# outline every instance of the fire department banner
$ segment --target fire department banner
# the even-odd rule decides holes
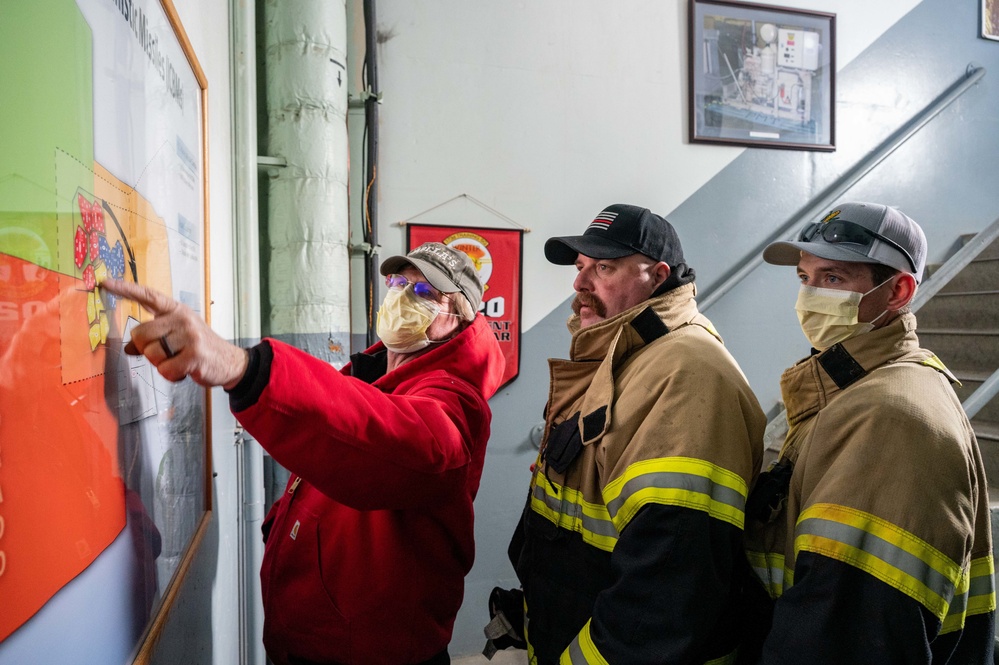
[[[473,262],[485,286],[485,290],[479,311],[483,313],[507,359],[503,381],[504,386],[519,374],[519,363],[521,330],[522,230],[478,228],[415,224],[409,223],[407,227],[407,252],[426,242],[439,242],[464,252]]]

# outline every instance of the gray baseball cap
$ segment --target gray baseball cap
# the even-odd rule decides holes
[[[434,288],[444,293],[461,292],[468,300],[474,312],[478,310],[484,290],[481,279],[470,258],[463,252],[438,242],[427,242],[414,249],[404,256],[393,256],[384,260],[380,267],[381,275],[387,275],[397,273],[407,265],[411,265],[420,271]]]
[[[819,221],[808,224],[801,232],[796,241],[781,241],[772,243],[764,249],[763,257],[766,262],[776,265],[797,265],[802,251],[826,259],[839,261],[882,264],[913,275],[918,283],[922,279],[927,253],[927,243],[924,233],[917,223],[897,209],[882,204],[859,202],[846,202],[838,205]]]

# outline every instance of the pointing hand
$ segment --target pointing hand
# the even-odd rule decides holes
[[[248,365],[248,352],[220,337],[189,307],[147,286],[113,279],[106,279],[100,285],[112,294],[137,302],[155,317],[131,330],[131,341],[125,346],[125,352],[131,355],[143,355],[154,365],[162,376],[171,381],[179,381],[189,376],[197,383],[205,387],[222,386],[229,390],[238,383],[245,373]]]

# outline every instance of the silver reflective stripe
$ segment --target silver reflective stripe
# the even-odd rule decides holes
[[[619,496],[608,503],[607,507],[612,519],[615,519],[622,505],[633,495],[647,488],[670,489],[676,489],[708,495],[715,501],[732,507],[740,511],[744,510],[745,498],[741,493],[728,487],[714,482],[709,478],[695,474],[675,472],[653,472],[640,475],[628,481],[623,487]]]
[[[578,634],[569,645],[567,651],[571,661],[575,665],[587,665],[588,662],[584,656],[581,648],[579,644]]]
[[[954,584],[942,574],[916,556],[881,538],[861,529],[830,520],[818,518],[808,518],[799,523],[796,530],[797,535],[812,535],[828,538],[854,547],[883,561],[901,571],[922,582],[925,586],[949,603],[955,592]]]
[[[779,589],[783,589],[784,572],[783,568],[779,566],[771,567],[763,567],[753,566],[753,569],[759,579],[765,584]]]
[[[995,579],[993,575],[987,574],[971,578],[969,589],[969,596],[985,596],[993,593],[995,589]]]
[[[544,503],[549,509],[561,515],[565,515],[574,520],[579,519],[584,530],[604,537],[616,538],[619,534],[611,521],[600,519],[584,513],[581,505],[572,502],[564,501],[549,495],[541,484],[535,484],[533,491],[533,496]]]
[[[948,611],[948,616],[953,615],[962,615],[966,612],[968,598],[968,594],[958,594],[951,600]]]

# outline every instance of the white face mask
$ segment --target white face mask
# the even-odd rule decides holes
[[[862,299],[888,282],[890,278],[865,293],[816,287],[801,285],[795,309],[796,309],[803,333],[814,348],[823,351],[838,343],[874,329],[874,323],[888,313],[887,309],[870,322],[859,322],[859,305]]]
[[[422,349],[431,343],[425,332],[441,310],[439,305],[431,301],[415,296],[410,287],[389,289],[377,314],[377,334],[388,349],[398,353],[407,353]]]

